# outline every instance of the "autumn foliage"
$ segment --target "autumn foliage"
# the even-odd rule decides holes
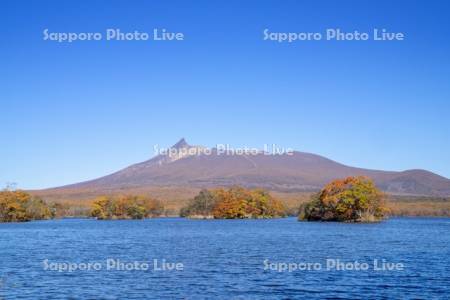
[[[384,218],[387,211],[384,194],[377,189],[373,181],[366,177],[346,177],[348,178],[335,180],[326,185],[318,194],[314,195],[312,201],[301,207],[300,212],[299,219],[311,221],[336,221],[359,222],[367,222],[378,221]]]
[[[232,219],[255,218],[266,218],[281,217],[285,216],[285,209],[281,202],[270,195],[267,191],[259,189],[251,190],[240,187],[235,187],[228,189],[203,190],[185,207],[181,211],[180,215],[187,217],[209,217],[219,219]]]
[[[136,196],[128,195],[126,196],[120,196],[116,197],[108,196],[101,196],[95,199],[91,208],[91,216],[101,220],[108,219],[140,219],[160,216],[164,211],[164,206],[161,201],[142,196]]]
[[[14,191],[4,190],[0,192],[0,222],[19,222],[35,220],[48,219],[53,216],[51,209],[42,199],[33,196],[23,191],[18,190]]]

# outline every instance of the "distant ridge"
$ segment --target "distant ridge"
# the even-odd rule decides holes
[[[382,190],[391,194],[431,196],[450,196],[450,180],[446,178],[425,170],[410,170],[399,172],[363,169],[347,166],[315,154],[294,151],[291,155],[268,155],[261,152],[257,154],[233,155],[220,155],[217,150],[199,146],[191,146],[183,138],[171,147],[179,151],[175,154],[162,154],[143,162],[135,164],[112,174],[96,179],[61,187],[40,191],[41,195],[47,192],[55,192],[62,193],[66,190],[73,192],[77,190],[94,190],[98,192],[110,192],[126,189],[142,189],[150,187],[196,187],[194,188],[240,185],[248,187],[259,187],[282,192],[310,192],[319,190],[325,183],[337,178],[362,175],[371,177]]]

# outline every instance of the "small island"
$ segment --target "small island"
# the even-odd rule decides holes
[[[140,219],[158,217],[162,215],[164,211],[164,206],[161,201],[144,196],[128,195],[120,195],[118,196],[101,196],[95,199],[91,207],[90,215],[98,220],[129,219]]]
[[[37,196],[33,196],[26,192],[19,190],[10,190],[6,189],[0,192],[0,222],[23,222],[35,220],[49,219],[54,217],[55,211],[54,207],[49,205],[43,200]]]
[[[384,219],[388,211],[385,202],[385,195],[378,189],[370,178],[359,176],[361,177],[348,177],[344,179],[335,180],[326,185],[321,191],[313,196],[311,201],[305,204],[300,207],[299,220],[308,221],[326,221],[349,222],[377,222]]]
[[[180,212],[180,216],[189,218],[206,219],[246,219],[277,218],[286,216],[285,208],[281,202],[273,197],[270,193],[262,189],[256,189],[252,190],[241,187],[233,187],[228,189],[202,190],[196,197],[189,201],[188,205],[182,208]]]

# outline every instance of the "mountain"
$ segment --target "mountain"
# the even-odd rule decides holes
[[[399,172],[363,169],[347,166],[318,155],[296,151],[288,155],[269,155],[261,151],[254,153],[237,154],[223,153],[217,149],[209,149],[205,147],[190,145],[182,139],[167,151],[149,160],[132,165],[115,173],[93,180],[47,190],[46,191],[62,193],[67,190],[73,192],[80,191],[112,192],[123,190],[140,190],[152,187],[188,187],[195,188],[240,185],[248,187],[259,187],[282,192],[309,192],[318,190],[331,180],[348,176],[355,176],[362,175],[371,177],[382,190],[392,194],[407,195],[450,196],[450,180],[425,170],[410,170]],[[40,193],[45,194],[45,190]]]

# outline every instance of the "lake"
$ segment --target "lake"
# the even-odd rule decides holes
[[[99,221],[88,219],[72,219],[0,224],[0,298],[9,299],[142,299],[146,298],[193,299],[215,298],[232,299],[254,299],[331,298],[448,299],[450,292],[450,218],[395,218],[376,224],[308,223],[291,218],[270,220],[192,220],[177,218],[116,221]]]

